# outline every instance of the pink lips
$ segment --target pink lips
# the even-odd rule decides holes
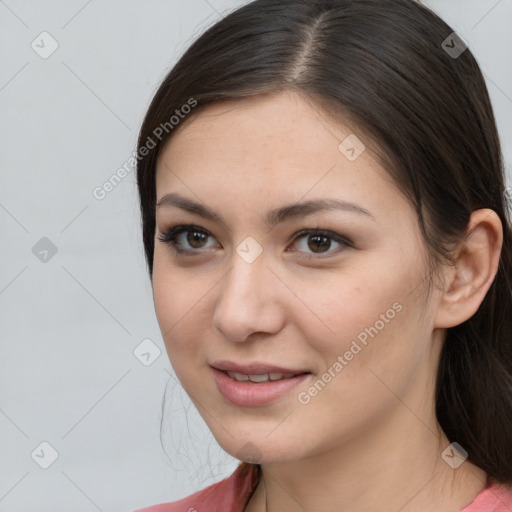
[[[310,374],[307,370],[301,369],[286,368],[260,363],[254,363],[243,365],[228,361],[222,361],[212,364],[212,368],[217,386],[223,397],[231,403],[238,406],[247,407],[261,406],[269,404],[275,401],[282,396],[288,393],[300,383],[308,378]],[[285,378],[278,380],[254,383],[250,381],[239,381],[227,375],[227,370],[246,375],[258,375],[274,373],[293,374],[296,376],[289,378]]]

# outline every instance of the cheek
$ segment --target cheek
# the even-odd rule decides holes
[[[352,339],[358,339],[363,343],[370,333],[389,331],[391,325],[398,323],[406,293],[401,278],[373,274],[368,271],[348,272],[335,278],[327,276],[324,281],[317,281],[313,284],[303,284],[299,297],[306,307],[300,321],[305,332],[309,332],[308,339],[313,340],[318,350],[324,352],[334,349],[338,352],[348,348]]]
[[[422,355],[428,338],[426,326],[421,318],[423,286],[418,286],[422,281],[422,274],[413,263],[389,259],[386,267],[376,264],[345,273],[337,278],[319,282],[317,286],[306,286],[302,288],[301,297],[306,304],[311,304],[315,315],[307,314],[296,317],[305,338],[322,360],[323,366],[321,373],[326,371],[336,375],[334,386],[329,386],[332,393],[342,390],[361,397],[361,391],[378,385],[377,375],[381,375],[391,383],[399,384],[417,364]]]
[[[175,324],[178,322],[180,310],[182,306],[178,299],[177,288],[177,284],[176,280],[171,278],[168,274],[160,270],[155,263],[153,273],[153,299],[157,318],[162,334],[165,338],[167,334],[171,334],[174,329]]]
[[[175,360],[181,359],[183,355],[198,352],[197,348],[200,341],[198,337],[194,335],[193,325],[198,323],[198,312],[201,306],[201,301],[205,294],[204,282],[187,279],[178,270],[165,267],[159,263],[156,253],[153,274],[153,298],[156,316],[170,360],[173,365]]]
[[[421,300],[422,286],[414,289],[413,282],[421,278],[410,275],[408,279],[403,273],[378,280],[369,277],[337,290],[331,289],[329,309],[324,310],[324,320],[335,333],[318,337],[310,330],[311,339],[317,353],[321,355],[324,366],[319,375],[330,382],[325,388],[320,383],[317,387],[322,389],[322,397],[317,400],[316,404],[320,411],[329,410],[328,404],[335,403],[346,406],[344,410],[359,411],[362,417],[375,413],[394,397],[390,389],[403,393],[412,375],[421,362],[428,339],[427,327],[421,319]]]
[[[161,331],[169,361],[178,379],[191,398],[198,393],[196,378],[197,368],[200,363],[199,356],[202,352],[200,345],[200,338],[197,334],[197,320],[195,311],[189,299],[189,292],[181,294],[176,278],[161,277],[157,271],[153,273],[153,295],[157,320]]]

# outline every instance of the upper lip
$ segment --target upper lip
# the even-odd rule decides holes
[[[286,368],[270,364],[256,362],[244,364],[241,364],[230,361],[219,361],[211,364],[211,366],[219,370],[226,371],[232,371],[246,375],[261,375],[271,373],[296,374],[309,373],[306,369]]]

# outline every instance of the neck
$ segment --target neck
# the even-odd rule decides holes
[[[399,400],[395,409],[385,418],[376,418],[371,427],[334,447],[330,446],[323,451],[297,461],[261,464],[262,478],[249,503],[246,512],[289,512],[321,510],[325,512],[373,512],[377,510],[394,510],[402,512],[457,512],[472,501],[487,484],[486,473],[466,460],[455,470],[440,456],[450,442],[437,422],[433,405],[413,410],[406,406],[404,401]]]

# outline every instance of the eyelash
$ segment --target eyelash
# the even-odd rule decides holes
[[[177,225],[170,228],[164,233],[157,237],[160,241],[169,245],[178,253],[184,255],[191,255],[200,253],[203,249],[182,249],[182,243],[177,238],[181,233],[195,232],[200,233],[209,237],[212,235],[206,230],[197,226],[191,225]],[[315,229],[310,229],[301,231],[294,236],[292,243],[309,235],[317,235],[324,236],[331,239],[340,244],[345,248],[353,248],[352,242],[347,238],[330,231]],[[307,253],[320,258],[340,251],[327,251],[318,253]],[[295,252],[303,252],[301,251],[292,251]]]

